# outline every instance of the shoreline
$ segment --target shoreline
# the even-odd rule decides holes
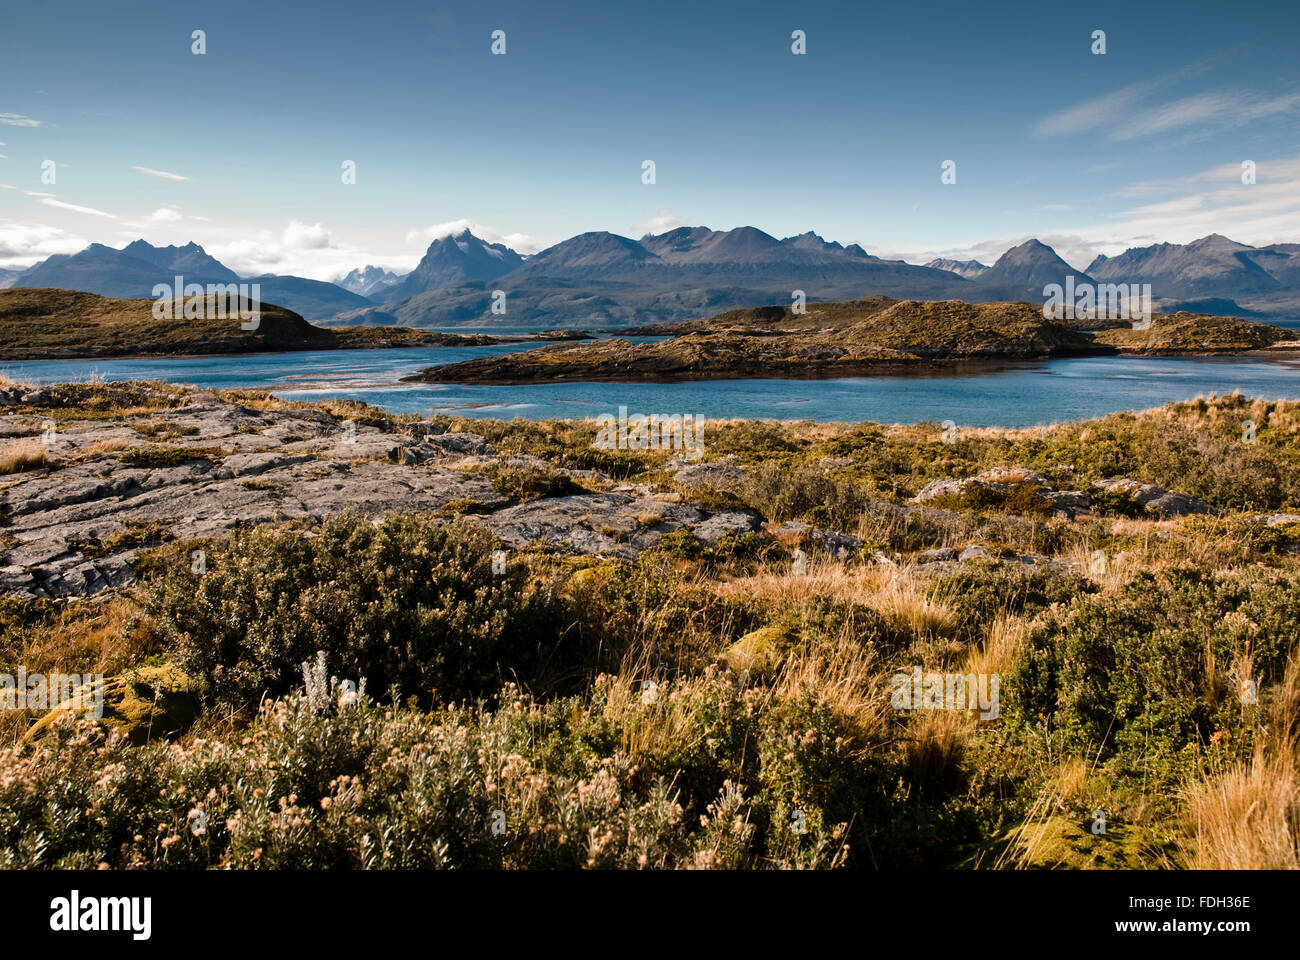
[[[431,336],[476,340],[481,336],[492,338],[491,342],[453,343],[386,342],[362,343],[314,344],[260,350],[212,350],[204,352],[171,353],[167,352],[137,352],[127,353],[97,352],[31,356],[15,356],[8,352],[0,353],[0,363],[17,363],[74,360],[93,360],[200,359],[210,357],[237,357],[354,350],[445,348],[503,345],[535,342],[540,344],[573,342],[595,338],[583,331],[582,335],[566,337],[545,337],[538,335],[468,335],[433,332]]]
[[[401,378],[401,382],[479,386],[536,386],[582,383],[671,384],[676,383],[751,380],[816,381],[846,379],[891,378],[943,379],[947,377],[996,372],[1030,366],[1060,359],[1106,358],[1115,360],[1156,358],[1169,359],[1239,359],[1273,361],[1300,360],[1300,346],[1275,347],[1261,349],[1192,351],[1176,350],[1104,350],[1059,352],[1029,357],[949,360],[899,360],[841,365],[835,368],[808,364],[801,369],[776,371],[757,369],[648,374],[633,376],[592,374],[588,371],[575,371],[572,376],[561,375],[526,377],[439,377],[436,372],[443,367],[435,367]],[[473,360],[445,365],[449,367],[482,361]]]

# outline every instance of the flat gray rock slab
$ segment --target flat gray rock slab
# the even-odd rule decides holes
[[[597,494],[585,494],[534,501],[506,508],[481,519],[509,547],[518,548],[534,543],[574,549],[582,552],[631,558],[653,545],[667,532],[699,524],[706,517],[701,510],[690,505],[674,504],[612,492]]]

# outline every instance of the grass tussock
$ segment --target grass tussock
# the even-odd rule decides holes
[[[39,440],[25,439],[9,442],[0,448],[0,477],[43,468],[54,465],[57,461],[50,455],[49,445]]]

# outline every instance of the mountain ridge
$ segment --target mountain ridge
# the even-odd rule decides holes
[[[162,247],[138,239],[120,250],[95,243],[72,255],[55,255],[9,278],[0,273],[0,284],[80,289],[113,297],[140,297],[178,272],[191,282],[260,282],[264,299],[279,303],[321,325],[495,326],[620,326],[679,322],[763,303],[794,303],[800,291],[807,302],[830,302],[879,295],[900,299],[1029,302],[1043,299],[1043,287],[1073,276],[1076,283],[1151,283],[1156,306],[1165,312],[1188,308],[1248,317],[1300,317],[1300,242],[1253,247],[1215,233],[1186,244],[1160,243],[1095,258],[1086,271],[1073,268],[1049,245],[1033,237],[1008,249],[992,264],[938,258],[922,265],[872,256],[857,244],[842,245],[810,231],[780,239],[751,225],[717,231],[704,226],[685,226],[635,239],[604,230],[577,234],[529,256],[478,237],[468,228],[433,239],[416,269],[403,276],[375,267],[356,268],[335,283],[274,274],[240,278],[196,244]],[[492,311],[504,303],[506,314]]]
[[[259,283],[264,302],[277,304],[313,323],[328,319],[343,311],[373,305],[373,301],[331,283],[288,275],[267,274],[242,278],[193,242],[182,246],[157,247],[140,238],[120,250],[95,242],[76,254],[52,256],[17,275],[9,287],[64,289],[92,293],[108,298],[126,300],[152,297],[155,284],[173,284],[175,276],[182,275],[187,284]]]

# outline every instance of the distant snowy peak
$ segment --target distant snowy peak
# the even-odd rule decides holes
[[[959,260],[944,258],[939,258],[928,262],[925,266],[953,273],[968,279],[975,279],[989,270],[989,266],[975,260]]]
[[[372,265],[361,268],[354,269],[341,279],[337,281],[338,285],[354,293],[368,297],[379,294],[401,282],[403,275]]]

